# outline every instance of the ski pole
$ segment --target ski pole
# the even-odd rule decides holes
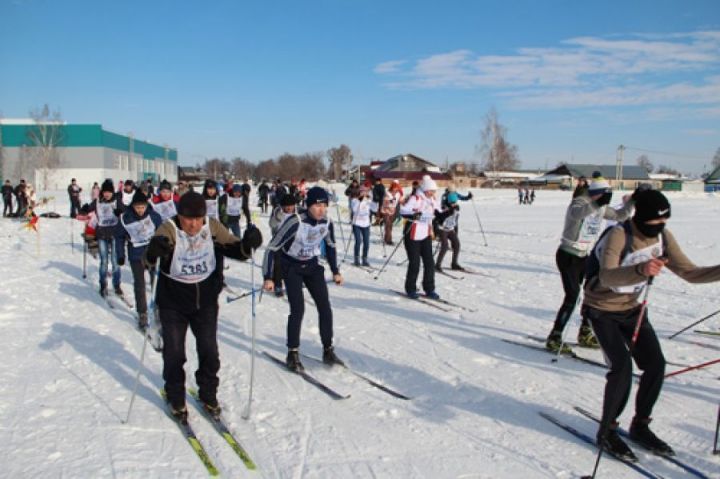
[[[698,365],[692,366],[676,371],[669,373],[664,376],[666,378],[677,375],[694,370],[703,368],[720,362],[720,358],[715,360],[709,361]]]
[[[384,270],[400,246],[404,242],[405,238],[409,233],[411,231],[411,227],[408,227],[407,230],[400,239],[388,258],[384,263],[374,279],[377,280]]]
[[[252,294],[251,299],[251,347],[250,370],[250,381],[247,406],[242,418],[248,420],[250,417],[253,389],[254,377],[255,355],[256,323],[256,305],[255,300],[256,296],[255,279],[255,267],[252,265],[251,278],[251,290]],[[254,257],[255,249],[252,252],[252,260],[254,265]]]
[[[337,200],[335,203],[337,216],[338,222],[340,228],[341,236],[344,246],[346,243],[344,232],[342,225],[342,220],[340,214],[339,203],[338,205]]]
[[[470,198],[473,205],[473,209],[479,226],[481,232],[483,236],[484,244],[487,248],[488,245],[482,224],[479,217],[474,200],[474,198]]]
[[[148,337],[144,334],[143,345],[142,350],[136,375],[133,390],[130,401],[126,417],[122,424],[128,424],[130,416],[139,383],[141,370],[144,363],[144,359],[148,341]]]
[[[71,218],[71,254],[74,254],[74,223],[75,219],[73,218]]]
[[[715,433],[714,441],[713,454],[718,455],[716,454],[720,454],[720,450],[718,448],[718,438],[720,430],[720,406],[719,404],[718,410],[718,414]]]
[[[257,292],[261,292],[263,288],[258,288],[260,289],[253,289],[244,293],[237,295],[234,297],[227,297],[226,300],[227,303],[230,303],[246,297],[251,295]]]
[[[349,240],[345,245],[343,258],[340,263],[344,263],[346,259],[349,248],[350,242]],[[354,229],[353,231],[353,236],[355,240],[356,242],[357,240],[357,239],[354,235]]]
[[[643,318],[645,314],[647,306],[647,301],[650,288],[655,276],[649,276],[646,282],[645,290],[638,317],[629,348],[629,352],[631,356],[637,341]],[[604,449],[604,443],[610,424],[611,418],[607,417],[601,424],[601,435],[598,446],[599,448],[594,468],[591,476],[584,476],[592,479],[595,477]]]
[[[130,401],[125,421],[123,421],[124,425],[128,423],[136,395],[139,384],[141,371],[144,363],[144,359],[149,338],[147,334],[144,334],[143,345],[135,380],[133,390]],[[157,283],[157,276],[154,283],[150,307],[152,312],[154,317],[155,305],[155,299]],[[159,273],[159,258],[155,263],[155,268]]]
[[[86,275],[87,268],[87,251],[88,247],[87,244],[87,240],[83,241],[83,263],[82,278],[86,280],[87,274]]]
[[[672,339],[687,330],[716,315],[720,313],[720,310],[718,310],[714,312],[691,324],[668,337],[668,339]]]

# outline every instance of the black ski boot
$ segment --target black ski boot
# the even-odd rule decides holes
[[[289,370],[295,372],[304,371],[304,367],[301,362],[299,356],[299,352],[296,348],[294,349],[289,349],[286,359],[286,365]]]
[[[124,294],[120,286],[120,285],[114,287],[114,291],[117,296],[123,296]]]
[[[628,461],[633,463],[638,461],[638,459],[632,451],[623,440],[622,440],[617,431],[617,423],[614,423],[610,430],[605,433],[603,438],[602,432],[599,432],[597,438],[597,443],[599,447],[602,446],[603,450],[616,457],[622,460]]]
[[[148,316],[147,312],[143,313],[139,313],[138,318],[138,328],[143,332],[145,332],[148,326]]]
[[[578,341],[578,345],[582,347],[596,349],[600,347],[600,346],[592,330],[589,326],[582,325],[579,330],[577,339]]]
[[[371,266],[366,257],[362,258],[362,266],[369,267]]]
[[[436,263],[434,268],[436,272],[443,272],[443,269],[441,265],[437,264]]]
[[[630,425],[629,435],[631,439],[655,454],[665,456],[674,456],[675,454],[674,450],[666,443],[657,437],[649,428],[649,423],[651,422],[651,418],[639,418],[635,417]]]
[[[455,271],[465,271],[465,268],[460,265],[456,263],[455,263],[451,265],[451,269]]]
[[[211,398],[201,399],[203,406],[204,411],[209,415],[214,418],[219,418],[221,413],[221,408],[216,398],[215,397]]]
[[[354,257],[353,266],[359,267],[361,264],[359,259],[360,258],[356,256]]]
[[[546,349],[551,352],[556,353],[562,348],[561,354],[572,354],[572,349],[567,344],[563,342],[562,332],[553,330],[549,335],[546,341]]]
[[[105,286],[101,286],[99,290],[99,293],[102,298],[107,298],[107,289]]]
[[[184,424],[187,423],[188,417],[188,413],[186,405],[184,404],[179,404],[175,405],[169,404],[169,409],[172,416],[179,422]]]
[[[324,348],[322,361],[327,365],[336,365],[345,366],[344,362],[338,358],[334,351],[334,347],[332,346]]]

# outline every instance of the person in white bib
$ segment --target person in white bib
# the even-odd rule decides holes
[[[439,201],[435,197],[438,184],[428,175],[424,175],[422,183],[416,193],[410,196],[405,204],[401,206],[401,215],[407,220],[403,229],[403,238],[408,260],[408,266],[405,283],[405,291],[410,298],[417,299],[419,295],[417,288],[417,278],[419,273],[421,258],[423,265],[423,276],[422,285],[426,296],[431,299],[440,299],[439,294],[435,290],[435,268],[432,249],[432,222],[434,218],[441,222],[450,215],[451,210],[442,213]]]
[[[571,353],[571,348],[563,342],[563,332],[575,308],[584,278],[587,257],[603,230],[604,220],[625,221],[633,211],[633,202],[630,195],[623,197],[623,206],[617,209],[608,206],[612,196],[612,191],[608,182],[598,172],[593,175],[593,179],[587,191],[573,198],[566,212],[561,244],[556,252],[556,264],[561,275],[562,284],[565,293],[563,301],[558,311],[551,331],[546,339],[546,347],[549,351],[556,352],[562,347],[564,353]],[[597,342],[587,320],[583,316],[578,334],[578,345],[586,347],[597,347]]]
[[[360,266],[360,250],[362,245],[362,266],[370,266],[367,258],[368,256],[370,240],[371,210],[371,202],[369,198],[369,190],[364,186],[359,189],[358,197],[351,200],[352,223],[352,228],[354,239],[354,266]]]
[[[235,236],[240,237],[241,235],[240,221],[241,215],[245,214],[247,224],[251,224],[251,218],[250,214],[248,197],[244,194],[242,185],[238,184],[234,184],[230,190],[224,195],[219,198],[219,212],[221,221]]]
[[[132,199],[136,190],[135,183],[130,179],[124,181],[122,189],[117,198],[118,204],[118,210],[122,211],[131,204]]]
[[[163,221],[160,215],[149,206],[148,198],[142,190],[137,189],[128,209],[120,216],[120,223],[116,235],[116,249],[118,257],[118,265],[123,266],[125,262],[125,244],[127,243],[128,258],[133,277],[135,302],[139,329],[143,331],[148,327],[148,321],[144,257],[145,250],[156,230]],[[150,277],[153,278],[154,271],[150,270]]]
[[[152,202],[153,204],[153,210],[159,214],[163,221],[173,217],[177,214],[177,203],[179,200],[179,195],[173,192],[171,184],[167,180],[163,180],[158,187],[158,194],[153,196]]]
[[[671,204],[661,192],[654,189],[634,192],[635,213],[628,225],[615,225],[603,238],[604,245],[599,260],[599,270],[585,282],[582,314],[589,319],[609,366],[604,393],[601,425],[597,435],[598,444],[612,454],[631,460],[637,459],[618,434],[618,421],[629,398],[633,381],[632,372],[633,359],[642,372],[635,400],[635,414],[629,430],[629,436],[633,441],[658,454],[673,455],[673,449],[649,429],[653,408],[659,396],[664,380],[666,363],[656,334],[649,320],[647,304],[640,304],[641,295],[646,299],[645,292],[650,286],[650,279],[662,273],[666,268],[689,283],[706,283],[720,281],[720,265],[700,267],[687,258],[672,234],[666,227],[671,214]]]
[[[320,333],[323,349],[323,360],[327,365],[342,364],[341,360],[336,356],[333,345],[333,314],[328,295],[323,266],[319,264],[320,246],[324,240],[326,247],[326,253],[328,264],[332,272],[334,282],[340,286],[343,282],[343,278],[338,269],[336,248],[333,223],[327,218],[328,194],[323,188],[316,186],[309,189],[306,196],[307,211],[289,216],[283,223],[267,247],[263,263],[264,289],[269,292],[273,291],[275,285],[272,278],[275,259],[279,254],[290,310],[287,326],[287,340],[288,354],[286,358],[286,365],[292,372],[304,369],[299,357],[300,335],[304,311],[303,285],[307,288],[317,307]]]
[[[116,197],[112,180],[106,179],[102,184],[100,197],[81,209],[82,214],[95,213],[97,223],[95,233],[100,260],[99,269],[99,293],[103,298],[107,298],[107,276],[108,262],[112,267],[112,282],[115,293],[119,296],[123,295],[121,287],[121,272],[117,260],[118,256],[114,243],[116,228],[119,222],[118,216],[123,212],[122,203]]]
[[[295,215],[297,210],[295,200],[291,195],[287,194],[280,199],[279,205],[275,207],[269,218],[269,225],[272,237],[276,235],[281,226],[287,218]],[[280,297],[284,296],[282,270],[280,264],[280,251],[275,253],[273,272],[272,276],[274,283],[274,292],[275,296]]]
[[[184,364],[186,360],[185,345],[188,326],[195,336],[198,359],[198,369],[195,374],[199,397],[210,415],[219,415],[220,407],[217,399],[218,375],[220,364],[217,339],[218,298],[222,288],[222,257],[245,260],[252,256],[252,252],[262,244],[262,237],[258,229],[253,227],[247,229],[242,240],[234,236],[218,220],[207,217],[205,197],[195,192],[187,192],[181,198],[178,205],[178,215],[162,224],[156,231],[145,253],[146,266],[150,267],[159,259],[160,273],[156,293],[156,302],[162,329],[163,376],[167,400],[172,414],[180,420],[187,418]]]
[[[205,200],[206,204],[207,217],[213,218],[219,220],[219,210],[218,199],[219,201],[218,186],[214,180],[209,179],[205,181],[203,189],[202,195]]]

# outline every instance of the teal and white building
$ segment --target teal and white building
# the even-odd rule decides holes
[[[23,177],[39,190],[56,190],[66,188],[72,178],[76,178],[79,185],[87,192],[94,182],[102,183],[108,177],[116,183],[123,180],[143,181],[151,177],[156,185],[159,180],[166,179],[173,183],[177,181],[178,169],[178,153],[176,149],[140,140],[132,135],[123,135],[105,130],[100,124],[72,124],[53,122],[38,123],[31,119],[12,120],[0,118],[0,179],[9,179],[15,184]]]

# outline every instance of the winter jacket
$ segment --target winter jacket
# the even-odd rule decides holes
[[[139,217],[133,208],[129,208],[121,215],[120,220],[115,232],[115,242],[118,259],[125,257],[125,244],[127,241],[128,257],[130,262],[141,262],[148,244],[138,246],[134,245],[128,232],[126,226],[132,224],[150,217],[155,229],[156,230],[162,223],[162,219],[158,213],[152,210],[152,207],[148,206],[143,216]]]
[[[219,216],[222,223],[227,226],[232,222],[238,222],[242,214],[244,214],[247,220],[247,224],[251,224],[251,217],[249,207],[249,199],[247,195],[243,194],[240,198],[243,200],[241,208],[241,215],[234,216],[228,214],[227,209],[229,195],[225,194],[218,199]]]
[[[287,217],[292,215],[295,213],[287,214],[283,211],[282,206],[276,206],[273,210],[270,216],[269,221],[269,228],[270,226],[272,237],[276,234],[280,226],[284,221]]]
[[[345,192],[345,196],[349,198],[349,199],[356,198],[359,196],[360,187],[358,186],[353,186],[352,184],[346,188]]]
[[[305,264],[317,264],[320,244],[324,239],[327,262],[333,274],[339,274],[333,224],[329,219],[325,218],[319,220],[315,219],[306,211],[288,217],[282,224],[281,227],[273,237],[266,250],[263,263],[264,280],[272,279],[275,253],[280,252],[284,260]]]
[[[77,185],[70,184],[67,189],[70,198],[73,199],[79,199],[80,193],[83,189]]]
[[[708,267],[699,267],[686,257],[671,232],[666,227],[661,236],[649,238],[640,233],[632,221],[632,241],[631,252],[621,259],[626,240],[625,230],[621,225],[615,226],[610,232],[601,257],[599,274],[593,278],[589,278],[585,285],[583,305],[604,311],[618,312],[631,310],[637,307],[642,288],[638,288],[631,292],[618,292],[619,287],[638,286],[647,281],[647,277],[642,274],[639,266],[648,260],[648,255],[643,255],[633,262],[632,253],[649,247],[654,256],[661,256],[663,249],[668,261],[665,267],[689,283],[706,283],[720,280],[720,265]],[[661,248],[659,243],[664,236],[666,243]],[[652,245],[657,245],[657,251],[653,251]]]
[[[169,276],[173,255],[161,260],[160,265],[161,274],[158,281],[156,302],[160,309],[169,309],[186,312],[195,311],[210,306],[217,307],[219,295],[223,286],[223,257],[245,260],[249,258],[250,254],[245,252],[239,239],[233,235],[217,220],[209,217],[209,226],[214,244],[214,250],[216,261],[216,268],[206,279],[197,283],[185,283],[175,280]],[[166,236],[174,250],[176,242],[176,228],[180,229],[179,219],[175,217],[161,224],[156,231],[154,236]],[[150,257],[146,249],[145,256],[145,262],[148,267],[154,265],[156,258]]]
[[[585,257],[590,253],[595,242],[603,230],[602,226],[604,219],[623,221],[632,214],[634,201],[630,200],[617,210],[612,208],[607,205],[599,206],[586,193],[573,199],[566,212],[564,227],[562,235],[560,249],[575,256]]]
[[[8,184],[4,184],[2,187],[2,195],[3,199],[7,201],[11,199],[13,194],[14,190],[12,186]]]
[[[439,201],[434,198],[428,198],[421,194],[417,195],[412,195],[405,204],[401,206],[400,214],[409,221],[409,225],[404,230],[404,234],[409,240],[419,241],[423,240],[432,234],[432,222],[435,217],[441,224],[452,212],[452,210],[444,211],[440,211]]]
[[[372,201],[380,205],[383,201],[385,197],[386,190],[385,186],[381,183],[376,183],[372,188]]]
[[[96,200],[94,200],[88,205],[83,207],[81,210],[83,214],[94,212],[98,218],[95,235],[97,240],[113,240],[116,233],[116,228],[119,223],[119,217],[123,212],[124,210],[118,209],[118,202],[121,206],[123,204],[116,199],[117,194],[113,194],[113,196],[109,201],[105,201],[102,196]],[[113,213],[115,217],[115,222],[111,224],[103,225],[100,224],[100,219],[97,211],[99,202],[101,204],[113,204]]]

